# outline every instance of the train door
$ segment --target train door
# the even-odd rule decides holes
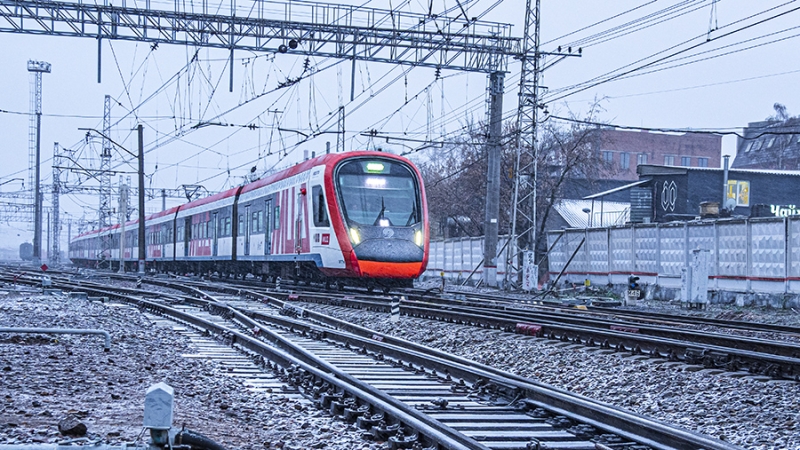
[[[212,235],[212,256],[217,256],[218,254],[218,212],[213,212],[212,224],[213,228]]]
[[[190,215],[184,219],[184,257],[189,257],[189,252],[190,242],[192,238],[192,219]]]
[[[245,206],[244,223],[244,255],[249,257],[250,253],[250,205]]]
[[[271,247],[272,225],[273,220],[272,217],[273,212],[272,207],[272,199],[268,199],[265,201],[264,222],[265,239],[264,248],[264,255],[271,255]]]

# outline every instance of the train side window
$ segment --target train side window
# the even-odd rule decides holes
[[[280,228],[280,206],[275,206],[274,223],[274,229],[277,230]]]
[[[244,235],[245,231],[245,216],[241,213],[238,218],[238,235],[240,236]]]
[[[330,223],[328,218],[326,204],[323,189],[318,185],[312,187],[313,218],[315,227],[329,227]]]
[[[259,211],[252,212],[251,234],[257,234],[263,232],[263,211]]]

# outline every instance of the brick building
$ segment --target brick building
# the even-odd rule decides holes
[[[627,131],[611,129],[599,130],[595,146],[597,155],[616,169],[616,174],[613,179],[623,181],[638,181],[637,166],[646,164],[655,165],[716,168],[721,166],[722,137],[718,135],[685,133],[681,134],[674,134],[639,131]]]
[[[743,138],[737,138],[737,154],[732,164],[732,168],[782,170],[800,170],[800,118],[793,118],[785,121],[773,120],[749,123],[744,129]]]

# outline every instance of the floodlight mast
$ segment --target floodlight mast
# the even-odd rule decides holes
[[[40,166],[41,154],[40,150],[41,138],[42,92],[42,73],[51,73],[51,64],[46,62],[28,60],[27,69],[32,75],[31,98],[31,130],[29,134],[29,146],[31,150],[30,167],[32,165],[34,193],[33,197],[34,213],[33,262],[37,266],[41,263],[42,249],[42,197],[40,187]]]

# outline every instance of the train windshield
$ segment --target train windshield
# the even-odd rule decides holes
[[[418,223],[422,220],[421,215],[419,187],[417,180],[410,167],[403,163],[384,159],[361,159],[343,162],[336,173],[337,189],[341,198],[344,215],[348,224],[380,226],[410,226]]]

